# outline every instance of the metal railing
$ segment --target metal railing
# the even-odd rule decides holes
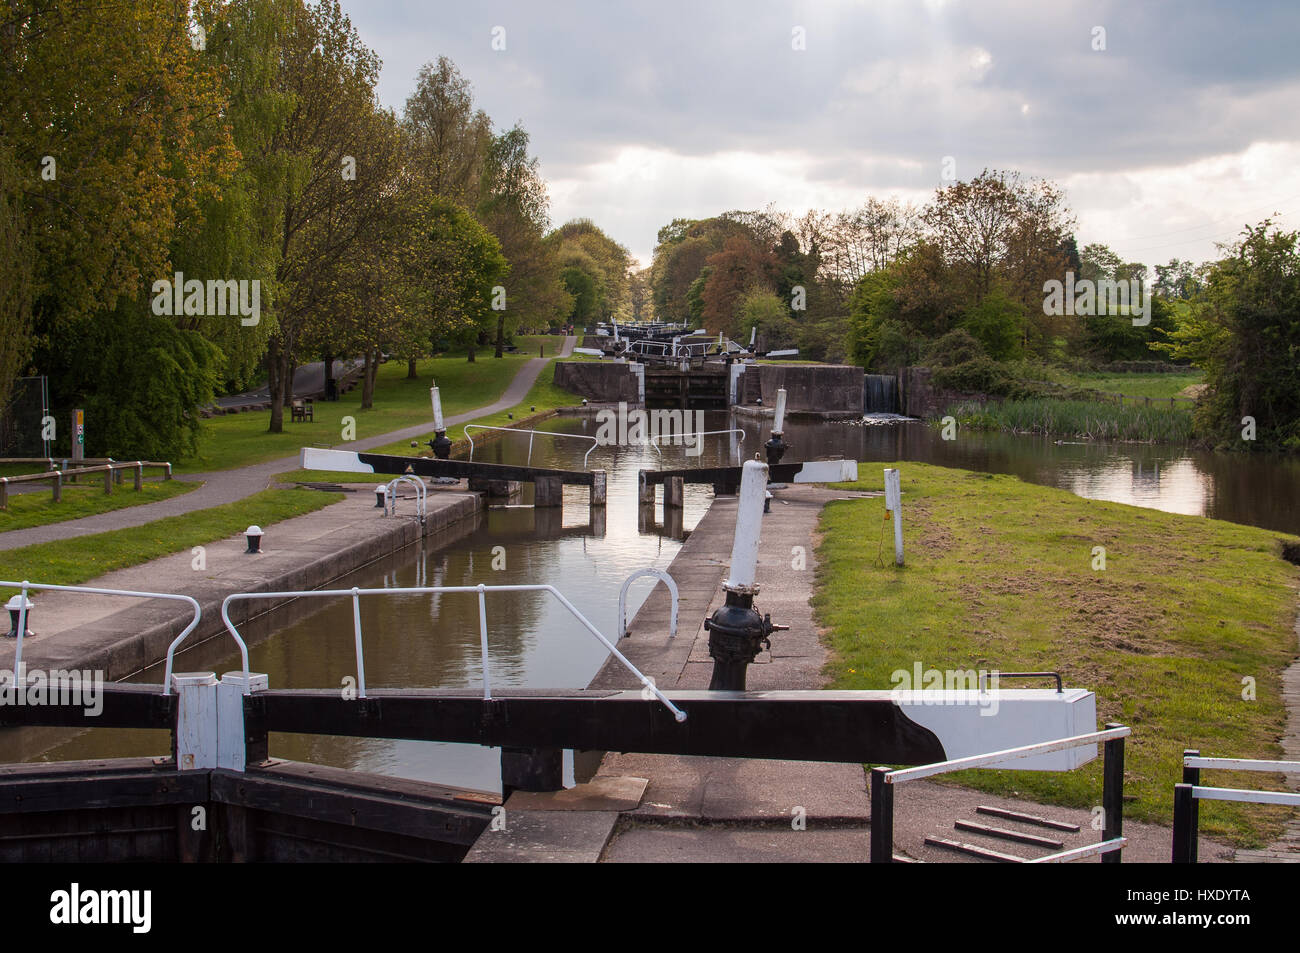
[[[534,435],[540,435],[558,438],[565,438],[587,440],[591,441],[592,445],[584,455],[583,466],[587,469],[589,456],[599,443],[595,437],[581,434],[570,434],[474,424],[469,424],[464,426],[463,432],[470,445],[470,458],[472,462],[475,447],[474,442],[469,433],[470,428],[521,434],[525,433],[530,434],[528,456],[528,460],[530,465]]]
[[[893,863],[893,845],[894,790],[897,784],[956,771],[993,765],[1003,768],[1003,762],[1104,742],[1103,802],[1104,826],[1102,840],[1098,843],[1026,860],[1031,863],[1050,863],[1065,862],[1087,856],[1103,854],[1103,862],[1118,863],[1127,839],[1122,834],[1122,818],[1124,739],[1132,733],[1129,727],[1111,723],[1101,731],[914,767],[892,770],[881,767],[873,768],[871,774],[871,824],[870,859],[872,863]]]
[[[384,495],[384,516],[396,515],[397,496],[396,491],[398,484],[407,484],[412,485],[417,489],[416,500],[417,517],[421,525],[425,523],[427,489],[422,480],[412,476],[402,475],[393,479],[385,486]]]
[[[239,640],[239,635],[229,616],[229,604],[235,600],[351,597],[353,606],[354,639],[356,656],[358,697],[366,697],[362,627],[359,601],[361,596],[382,596],[445,593],[472,593],[478,596],[481,661],[483,676],[483,696],[486,701],[492,699],[485,596],[487,592],[546,592],[552,595],[603,645],[640,681],[644,691],[652,694],[672,712],[676,721],[684,722],[687,716],[647,677],[643,674],[555,587],[545,584],[486,585],[481,584],[474,586],[445,586],[363,589],[356,587],[349,589],[234,593],[223,599],[222,618],[230,632]],[[246,656],[244,674],[248,674]]]
[[[1289,774],[1300,774],[1300,761],[1291,761],[1201,757],[1199,750],[1186,749],[1183,756],[1183,782],[1174,786],[1172,863],[1198,863],[1199,817],[1199,800],[1214,800],[1300,806],[1300,792],[1286,792],[1201,786],[1199,772],[1203,769],[1230,770]]]
[[[740,434],[738,444],[743,444],[746,434],[744,430],[740,428],[704,431],[680,434],[656,434],[647,441],[661,456],[662,454],[657,442],[659,439],[684,440],[688,437],[700,437],[709,435],[728,434]]]
[[[667,572],[653,568],[646,568],[634,572],[626,578],[620,590],[618,615],[619,621],[619,639],[625,637],[627,633],[626,602],[627,593],[631,584],[639,578],[648,577],[654,577],[664,582],[670,591],[671,597],[671,616],[669,638],[675,638],[678,626],[679,606],[679,592],[675,581]]]
[[[103,595],[162,599],[187,602],[193,609],[193,616],[190,622],[169,646],[167,655],[163,694],[169,694],[173,652],[198,625],[201,619],[202,610],[197,601],[190,596],[168,593],[111,589],[96,587],[32,583],[25,580],[21,582],[0,580],[0,587],[19,587],[21,591],[21,600],[17,625],[17,642],[15,650],[14,673],[20,672],[28,610],[28,592],[32,590],[76,592]],[[244,660],[244,671],[248,671],[247,648],[236,633]]]

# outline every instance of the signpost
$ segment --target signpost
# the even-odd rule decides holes
[[[74,464],[79,463],[84,459],[84,438],[85,434],[84,417],[84,409],[75,409],[72,415],[72,428],[71,459]]]

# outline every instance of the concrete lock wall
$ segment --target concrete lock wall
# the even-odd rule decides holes
[[[864,377],[862,367],[841,365],[768,365],[756,364],[747,366],[737,388],[743,391],[743,403],[753,404],[760,396],[765,407],[775,407],[778,389],[783,388],[787,391],[787,412],[852,417],[862,416]]]
[[[625,401],[633,404],[640,400],[639,383],[629,364],[622,363],[570,362],[556,362],[554,382],[557,387],[584,396],[593,401],[606,402]]]

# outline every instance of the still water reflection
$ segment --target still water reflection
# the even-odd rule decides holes
[[[589,515],[586,488],[566,487],[564,512],[531,509],[528,489],[515,507],[490,509],[439,537],[357,572],[336,586],[391,587],[545,582],[557,586],[608,638],[615,636],[619,585],[633,571],[650,566],[665,569],[710,502],[711,488],[688,485],[682,518],[664,527],[661,507],[649,524],[637,513],[637,470],[670,466],[713,466],[737,463],[760,450],[768,427],[741,420],[746,437],[707,437],[702,455],[689,458],[682,448],[598,447],[588,462],[609,472],[608,504],[603,520]],[[1250,524],[1300,534],[1300,463],[1290,460],[1204,453],[1173,447],[1060,443],[1048,439],[997,434],[962,434],[957,441],[942,441],[936,428],[918,422],[860,425],[789,422],[787,461],[836,454],[864,461],[912,460],[1016,476],[1088,497]],[[362,599],[367,687],[481,687],[476,596],[445,594]],[[550,596],[542,593],[500,593],[487,596],[493,685],[533,687],[583,687],[603,663],[607,651]],[[350,601],[296,603],[249,626],[252,669],[269,674],[273,687],[336,687],[356,671]],[[273,734],[272,756],[499,791],[498,752],[475,746]],[[0,762],[162,754],[167,736],[152,732],[27,730],[0,735]],[[580,467],[586,448],[581,441],[533,440],[531,461],[540,466]],[[177,661],[179,670],[233,670],[239,663],[223,639],[187,653]],[[476,459],[522,464],[529,453],[527,437],[511,436],[477,449]],[[595,435],[595,420],[554,417],[542,429]],[[651,587],[642,579],[629,594],[629,614],[634,613]],[[706,430],[733,426],[725,413],[708,414]],[[154,668],[142,679],[161,682],[161,669]]]

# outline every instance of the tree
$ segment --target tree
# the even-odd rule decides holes
[[[702,292],[704,326],[711,332],[724,331],[734,335],[739,334],[737,308],[743,295],[755,289],[773,291],[778,268],[777,257],[751,239],[737,235],[727,239],[721,250],[707,259],[710,274]]]
[[[1177,358],[1188,359],[1206,371],[1206,391],[1196,408],[1197,428],[1203,439],[1224,448],[1300,450],[1300,232],[1283,232],[1267,219],[1243,230],[1241,239],[1228,249],[1228,255],[1208,268],[1205,292],[1195,300],[1182,327],[1170,333],[1171,342],[1163,349]]]
[[[497,238],[510,268],[510,283],[506,291],[505,306],[497,310],[495,357],[503,357],[506,336],[522,323],[544,329],[567,313],[572,306],[561,275],[562,267],[554,246],[544,240],[549,223],[549,201],[537,158],[528,155],[529,135],[519,124],[492,139],[486,162],[482,187],[485,194],[478,206],[478,217]]]
[[[472,87],[449,58],[442,56],[434,63],[426,63],[417,74],[416,89],[405,103],[404,121],[410,144],[411,180],[414,186],[428,191],[426,197],[441,196],[467,207],[478,200],[484,164],[488,161],[493,145],[490,121],[484,111],[474,109]]]
[[[421,277],[425,306],[431,319],[434,335],[460,341],[469,345],[469,360],[474,361],[474,346],[480,336],[487,334],[496,323],[492,305],[492,288],[507,277],[509,269],[496,238],[479,224],[467,210],[445,199],[433,199],[423,211],[421,221]]]
[[[117,386],[121,380],[103,357],[131,352],[143,361],[175,344],[174,323],[150,321],[143,289],[159,277],[172,275],[171,246],[177,223],[202,214],[201,206],[238,160],[227,128],[214,119],[224,107],[217,69],[188,40],[186,7],[167,0],[148,0],[122,5],[66,0],[57,4],[0,2],[0,248],[4,255],[0,318],[5,340],[0,351],[0,407],[6,402],[13,375],[28,358],[50,376],[54,413],[59,414]],[[209,349],[195,347],[188,378],[161,370],[147,386],[153,405],[132,404],[154,430],[153,449],[183,447],[193,419],[166,410],[173,400],[210,397]],[[106,448],[107,427],[92,431],[90,452]],[[115,452],[137,455],[140,448],[115,444]],[[70,347],[85,364],[69,363]],[[91,339],[100,343],[94,350],[81,345]],[[133,380],[148,369],[137,366]],[[127,412],[118,404],[112,416]]]
[[[335,0],[323,0],[315,7],[294,9],[292,27],[281,43],[279,87],[290,95],[296,107],[268,145],[289,170],[276,201],[284,208],[277,237],[282,250],[275,281],[277,326],[270,339],[266,357],[271,405],[270,432],[280,433],[294,367],[302,346],[320,335],[312,324],[331,320],[325,304],[335,293],[339,270],[348,270],[347,256],[355,252],[372,216],[382,214],[384,206],[377,197],[392,184],[385,174],[367,174],[367,147],[377,145],[382,122],[377,119],[373,97],[380,63],[374,53],[365,46]]]

